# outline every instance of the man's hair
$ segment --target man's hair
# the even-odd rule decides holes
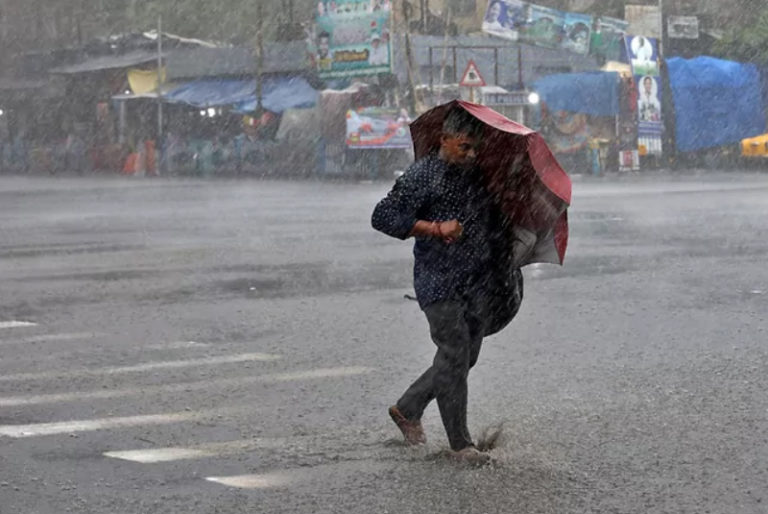
[[[322,31],[324,32],[320,32],[317,37],[319,41],[319,39],[324,39],[322,38],[330,39],[330,33],[326,32],[328,31]]]
[[[453,107],[448,113],[443,121],[442,130],[444,134],[457,135],[462,134],[475,139],[479,139],[483,134],[483,126],[482,122],[473,116],[463,108],[459,107]]]

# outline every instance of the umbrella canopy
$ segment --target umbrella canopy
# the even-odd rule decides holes
[[[571,201],[571,181],[554,157],[539,133],[507,118],[488,107],[459,100],[455,100],[427,111],[410,125],[416,158],[420,159],[439,148],[443,121],[450,110],[457,107],[465,110],[485,125],[481,148],[478,153],[477,164],[482,171],[485,186],[499,201],[503,212],[507,217],[514,237],[513,254],[517,266],[540,262],[563,264],[568,238],[567,208]]]

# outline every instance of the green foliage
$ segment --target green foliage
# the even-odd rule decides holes
[[[745,62],[751,62],[757,64],[768,65],[768,10],[763,9],[757,17],[753,17],[746,23],[734,26],[731,30],[727,31],[723,39],[717,42],[714,48],[716,53],[722,57]]]

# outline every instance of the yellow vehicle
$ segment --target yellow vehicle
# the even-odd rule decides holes
[[[752,138],[743,139],[741,142],[741,156],[744,158],[768,158],[768,134],[763,134]]]

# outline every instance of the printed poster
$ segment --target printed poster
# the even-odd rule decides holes
[[[628,24],[625,20],[602,16],[597,16],[593,19],[590,37],[590,48],[589,53],[607,61],[618,61],[621,57],[621,53]]]
[[[530,4],[530,17],[520,29],[520,41],[530,44],[550,48],[557,48],[562,45],[563,37],[563,28],[565,21],[565,13],[551,8]]]
[[[530,3],[518,0],[489,0],[488,7],[482,25],[482,30],[487,33],[510,40],[515,41],[519,39],[520,30],[524,27],[529,24],[532,16]]]
[[[374,107],[368,107],[355,110],[348,110],[346,117],[346,143],[349,148],[366,149],[407,149],[412,147],[409,126],[411,119],[406,110],[393,109]]]
[[[315,35],[312,47],[315,66],[320,78],[329,78],[386,73],[391,71],[391,35],[390,31],[391,11],[391,0],[322,0],[317,3]]]
[[[563,48],[572,52],[584,55],[588,53],[590,49],[590,37],[593,20],[592,16],[575,13],[565,13],[564,20],[564,31],[562,43]]]
[[[637,91],[638,143],[638,148],[640,155],[661,155],[663,127],[661,105],[661,85],[658,58],[658,41],[654,38],[650,38],[643,36],[626,36],[627,51],[630,61]]]

